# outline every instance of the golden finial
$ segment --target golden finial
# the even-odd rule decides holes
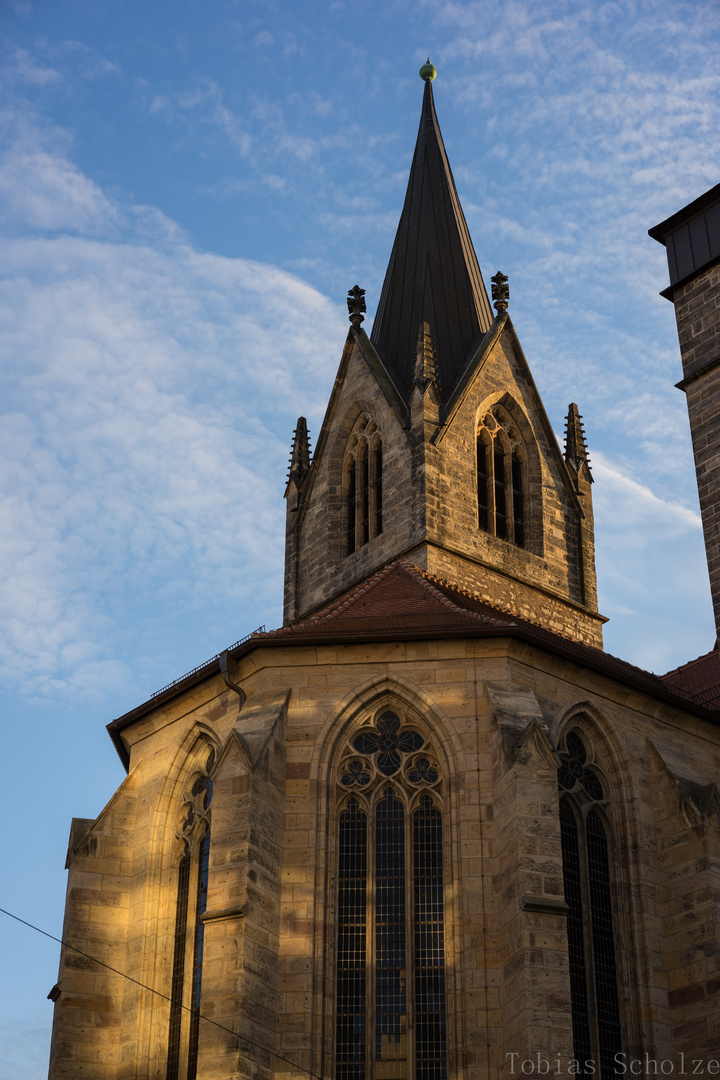
[[[437,75],[437,68],[430,62],[430,58],[428,56],[427,62],[423,64],[419,71],[420,77],[425,81],[433,81]]]

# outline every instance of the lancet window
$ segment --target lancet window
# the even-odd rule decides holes
[[[589,761],[585,742],[575,730],[567,735],[559,775],[561,839],[565,897],[568,908],[568,942],[574,1055],[580,1063],[593,1062],[595,1075],[604,1080],[615,1076],[615,1055],[621,1052],[621,1028],[617,980],[616,945],[613,915],[611,837],[607,808],[606,781]],[[583,1066],[581,1075],[590,1074]]]
[[[442,777],[438,756],[429,741],[394,710],[386,709],[351,737],[337,773],[337,916],[335,1077],[339,1080],[447,1080]]]
[[[361,414],[355,424],[346,447],[343,470],[343,484],[345,499],[345,525],[347,553],[351,554],[381,533],[383,529],[383,459],[381,435],[376,423],[366,414]]]
[[[212,781],[208,776],[214,761],[214,751],[210,751],[203,774],[196,777],[186,797],[176,838],[180,854],[178,865],[168,1050],[166,1080],[196,1080],[204,937],[203,915],[206,911],[210,846],[210,805],[212,797]]]
[[[506,410],[496,405],[484,417],[478,429],[476,439],[477,471],[477,498],[478,526],[482,530],[521,547],[525,546],[525,489],[526,457],[518,430]]]

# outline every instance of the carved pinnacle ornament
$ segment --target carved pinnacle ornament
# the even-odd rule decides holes
[[[492,295],[493,303],[498,315],[502,314],[507,311],[509,300],[509,294],[508,277],[499,271],[491,278],[492,286]]]
[[[364,299],[365,291],[356,284],[348,293],[347,301],[349,314],[349,319],[352,325],[359,328],[364,319],[364,314],[366,311],[366,304]]]

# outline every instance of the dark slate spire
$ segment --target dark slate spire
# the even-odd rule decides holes
[[[493,315],[453,179],[436,116],[430,75],[426,77],[420,126],[404,204],[370,339],[401,391],[408,397],[412,385],[418,336],[423,324],[427,323],[436,347],[439,382],[449,397],[478,342],[493,322]]]

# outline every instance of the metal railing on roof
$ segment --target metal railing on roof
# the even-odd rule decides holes
[[[692,695],[694,699],[703,704],[715,703],[716,699],[720,699],[720,685],[716,685],[701,691],[696,692]]]
[[[265,632],[265,624],[263,624],[214,656],[184,674],[151,694],[151,698],[157,698],[168,690],[180,684],[193,675],[202,670],[219,659],[226,652],[230,652],[252,638],[256,634]]]

